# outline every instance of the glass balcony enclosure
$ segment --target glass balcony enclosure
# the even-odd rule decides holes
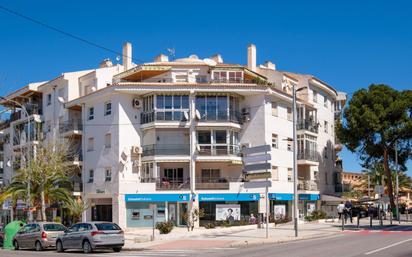
[[[239,108],[239,98],[234,96],[228,95],[201,95],[196,97],[196,109],[200,114],[200,120],[205,121],[228,121],[238,123],[240,123],[241,119]]]
[[[317,113],[316,109],[311,109],[310,107],[306,106],[302,106],[297,109],[297,129],[300,130],[307,130],[314,133],[318,133],[318,129],[319,125],[317,119]]]
[[[302,135],[298,135],[297,138],[297,147],[298,145],[297,158],[299,160],[306,160],[311,161],[318,162],[318,157],[317,148],[316,137],[309,135],[306,134]]]
[[[189,112],[189,95],[151,95],[143,98],[143,110],[141,114],[141,124],[144,124],[156,121],[182,121],[186,120],[185,112],[188,118]]]
[[[209,155],[213,156],[220,155],[239,155],[240,151],[239,140],[239,133],[234,131],[228,130],[198,130],[197,133],[197,140],[198,144],[197,147],[197,151],[199,155]]]

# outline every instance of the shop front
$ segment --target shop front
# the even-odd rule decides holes
[[[299,194],[299,217],[300,219],[304,219],[306,216],[310,216],[314,210],[320,209],[317,206],[320,199],[320,195],[318,194]]]
[[[182,218],[182,214],[186,213],[187,209],[187,205],[190,198],[190,194],[125,194],[126,210],[126,223],[127,227],[152,227],[154,222],[172,221],[177,226],[184,226],[185,222]]]
[[[259,212],[258,207],[259,206],[260,194],[256,193],[223,193],[221,194],[198,194],[199,204],[199,208],[204,210],[204,216],[200,218],[200,226],[201,226],[207,223],[229,221],[229,222],[242,221],[248,221],[252,213],[256,218]]]
[[[270,213],[272,218],[278,221],[281,220],[287,221],[292,219],[293,194],[285,193],[269,193],[270,209]]]

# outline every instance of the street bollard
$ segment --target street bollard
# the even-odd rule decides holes
[[[372,223],[373,215],[372,213],[369,217],[370,217],[370,227],[372,227]]]
[[[361,217],[360,212],[358,212],[357,219],[357,229],[359,229],[360,223],[360,215]]]
[[[390,225],[392,225],[392,220],[393,220],[392,216],[392,212],[389,213],[390,217],[389,215],[390,221]]]
[[[342,214],[341,220],[342,218],[342,231],[344,231],[344,223],[345,223],[343,215]]]

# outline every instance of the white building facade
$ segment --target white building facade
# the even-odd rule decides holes
[[[224,63],[220,54],[203,60],[195,56],[169,61],[166,55],[160,55],[152,62],[139,65],[132,64],[131,44],[124,44],[123,65],[111,65],[106,62],[99,69],[65,74],[51,81],[41,84],[36,90],[42,97],[42,130],[49,136],[69,141],[74,147],[78,157],[71,160],[78,170],[76,183],[80,184],[77,194],[92,207],[82,215],[84,220],[111,220],[126,228],[151,226],[154,212],[156,221],[170,220],[179,226],[186,224],[182,215],[192,208],[203,209],[205,214],[200,220],[200,225],[218,220],[218,209],[226,207],[236,210],[236,219],[248,220],[251,214],[266,213],[264,188],[245,189],[241,150],[245,147],[271,144],[271,179],[272,185],[269,189],[270,213],[274,215],[274,210],[284,210],[285,217],[291,217],[293,193],[292,114],[292,86],[298,87],[298,145],[299,215],[302,219],[314,209],[320,208],[321,194],[334,194],[335,161],[337,152],[334,137],[335,111],[338,92],[327,84],[312,76],[277,71],[271,62],[256,66],[256,48],[253,44],[248,47],[248,62],[247,66]]]

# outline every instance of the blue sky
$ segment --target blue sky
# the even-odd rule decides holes
[[[202,58],[217,53],[221,53],[226,63],[246,63],[246,45],[256,43],[259,63],[269,60],[277,64],[277,69],[312,74],[350,95],[355,91],[372,83],[386,83],[398,89],[412,89],[412,15],[412,3],[404,1],[233,1],[122,1],[117,3],[112,1],[0,1],[0,5],[4,6],[116,51],[121,51],[122,42],[129,41],[133,44],[133,55],[136,60],[149,61],[156,55],[171,47],[175,48],[177,58],[194,53]],[[96,67],[103,58],[116,59],[116,55],[80,42],[0,10],[0,94],[3,95],[30,82],[48,80],[64,72]],[[343,150],[344,169],[348,171],[361,170],[356,156]],[[409,161],[409,171],[412,166]]]

